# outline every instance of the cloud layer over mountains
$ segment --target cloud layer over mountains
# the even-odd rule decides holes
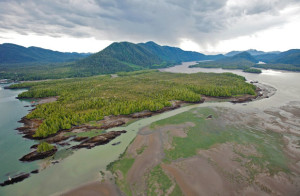
[[[119,41],[126,40],[135,42],[139,42],[151,40],[166,44],[175,43],[179,43],[181,39],[186,38],[194,41],[200,44],[204,47],[208,44],[212,45],[217,43],[221,40],[230,39],[239,36],[250,35],[256,32],[273,27],[279,26],[291,20],[300,13],[300,0],[253,0],[249,1],[241,0],[156,0],[149,1],[139,0],[57,0],[0,0],[0,34],[14,32],[20,34],[28,34],[32,33],[40,35],[48,35],[52,37],[67,36],[84,38],[93,37],[97,39]]]

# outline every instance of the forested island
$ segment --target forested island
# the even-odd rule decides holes
[[[23,88],[29,88],[29,90],[20,94],[17,98],[33,98],[58,97],[57,101],[39,105],[30,113],[25,117],[28,119],[34,119],[43,120],[32,137],[43,138],[54,134],[61,130],[66,130],[70,129],[74,126],[83,124],[92,121],[97,121],[101,120],[106,116],[115,115],[127,115],[143,111],[157,111],[172,105],[172,101],[182,101],[194,103],[201,102],[201,95],[217,97],[224,97],[241,96],[246,94],[255,95],[255,86],[246,82],[244,77],[229,73],[218,74],[214,73],[205,73],[185,74],[165,73],[154,70],[152,71],[135,72],[124,74],[121,73],[119,77],[113,78],[109,75],[98,76],[86,78],[68,79],[56,80],[40,82],[30,82],[15,84],[9,87],[10,89]]]
[[[243,72],[253,73],[257,73],[258,74],[263,72],[259,69],[251,68],[246,68],[248,69],[244,69]]]

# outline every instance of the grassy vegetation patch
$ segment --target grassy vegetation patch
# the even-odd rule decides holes
[[[147,146],[145,145],[142,146],[142,147],[136,150],[136,151],[138,155],[143,153]]]
[[[46,142],[42,142],[38,145],[37,150],[37,152],[41,153],[49,151],[53,149],[54,147],[54,146]]]
[[[147,190],[147,195],[155,196],[160,195],[166,195],[167,191],[172,187],[173,183],[165,173],[159,164],[152,169],[148,175],[147,180],[148,189]]]
[[[122,176],[118,176],[116,179],[116,183],[121,190],[128,196],[132,195],[132,192],[128,183],[126,180],[127,174],[129,170],[132,166],[135,160],[135,159],[123,156],[122,158],[121,158],[117,161],[109,165],[108,169],[114,173],[114,174],[121,175],[117,173],[120,172]]]
[[[157,122],[153,123],[151,127],[173,124],[180,124],[186,122],[192,122],[196,125],[194,127],[190,127],[186,138],[174,137],[172,142],[173,148],[169,150],[165,150],[165,161],[167,162],[181,158],[187,158],[196,155],[199,149],[208,149],[215,145],[230,142],[245,145],[253,145],[258,153],[257,155],[246,155],[239,153],[242,157],[247,159],[247,169],[255,175],[261,171],[266,170],[271,174],[274,174],[280,171],[287,172],[289,171],[287,165],[287,159],[283,152],[283,148],[282,135],[278,133],[267,131],[264,132],[247,128],[242,126],[238,127],[229,124],[225,124],[218,119],[214,110],[207,108],[197,108]],[[205,118],[210,114],[213,114],[214,118],[209,120]]]
[[[107,132],[104,130],[92,129],[94,130],[88,131],[77,133],[69,132],[64,135],[70,136],[85,137],[93,137]]]
[[[169,196],[182,196],[183,194],[179,186],[176,184],[175,187]]]

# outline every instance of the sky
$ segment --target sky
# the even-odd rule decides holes
[[[135,43],[153,41],[161,45],[167,45],[179,47],[185,50],[196,51],[208,54],[224,53],[234,50],[241,50],[254,49],[266,51],[283,51],[293,48],[300,48],[300,0],[153,0],[149,1],[145,0],[0,0],[0,43],[12,43],[24,46],[35,46],[65,52],[97,52],[114,42],[127,41]]]

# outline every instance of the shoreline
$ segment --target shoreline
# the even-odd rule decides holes
[[[43,121],[39,119],[29,119],[25,116],[19,121],[25,125],[16,129],[25,138],[35,140],[44,140],[57,145],[60,145],[62,141],[69,139],[70,137],[74,137],[72,141],[82,141],[83,139],[79,137],[73,136],[65,137],[64,135],[66,132],[71,133],[79,133],[86,132],[90,131],[94,129],[104,130],[104,131],[111,128],[118,127],[125,125],[131,121],[140,119],[152,116],[179,108],[186,104],[199,104],[207,102],[230,102],[235,104],[238,103],[244,103],[261,99],[268,98],[276,93],[276,89],[270,86],[263,84],[259,83],[255,83],[256,89],[256,95],[244,95],[236,97],[213,97],[209,96],[201,95],[202,99],[198,102],[172,101],[172,106],[163,108],[163,109],[154,112],[148,111],[143,111],[127,115],[110,116],[106,116],[101,120],[96,122],[102,126],[92,126],[85,124],[74,126],[68,130],[60,130],[56,133],[51,135],[44,138],[35,137],[33,136],[36,130]],[[37,101],[37,105],[57,101],[59,97],[54,97],[39,98]]]
[[[246,95],[238,97],[214,97],[202,96],[202,100],[196,103],[192,103],[180,101],[173,101],[172,106],[163,108],[163,109],[153,112],[148,111],[144,111],[128,115],[110,116],[106,116],[102,121],[97,121],[104,125],[100,127],[95,127],[84,124],[79,126],[75,126],[70,129],[72,133],[78,133],[87,132],[93,129],[103,129],[105,130],[114,127],[119,127],[125,124],[130,123],[130,121],[144,118],[152,116],[168,111],[176,109],[185,105],[186,104],[197,104],[201,103],[214,101],[215,102],[223,102],[242,103],[257,100],[261,98],[267,98],[262,96],[259,96],[259,92],[264,91],[260,88],[258,86],[256,91],[257,95],[255,96]],[[28,119],[24,116],[20,122],[24,122],[24,126],[17,128],[18,132],[22,134],[26,138],[36,140],[40,140],[42,139],[48,141],[53,144],[61,146],[68,145],[67,142],[64,142],[65,140],[72,139],[71,141],[76,141],[76,138],[78,138],[77,142],[81,142],[79,146],[82,142],[87,140],[92,138],[87,137],[82,139],[75,136],[64,137],[65,130],[61,130],[55,134],[51,136],[44,138],[40,138],[28,137],[28,133],[32,135],[34,134],[35,130],[39,125],[43,121],[35,119]],[[48,97],[46,98],[42,98],[37,101],[38,104],[41,104],[56,101],[58,97]],[[109,142],[110,140],[102,143],[105,144]],[[99,137],[103,134],[98,134]],[[111,139],[112,141],[115,137]],[[72,146],[69,148],[68,149],[72,148]]]
[[[81,184],[70,189],[62,191],[58,193],[54,194],[55,195],[62,195],[67,196],[72,195],[77,193],[75,192],[84,193],[89,193],[85,191],[87,191],[91,189],[94,191],[97,187],[97,190],[100,192],[95,192],[95,194],[99,194],[98,195],[104,192],[106,188],[110,187],[112,186],[116,188],[111,191],[118,191],[119,189],[114,182],[112,182],[110,178],[106,176],[100,182],[99,179],[96,179],[86,183]],[[255,96],[257,97],[253,100],[252,101],[260,100],[267,97],[271,96],[275,94],[276,89],[272,87],[267,85],[261,84],[261,85],[266,87],[266,89],[261,89],[261,91],[265,91],[264,92],[263,96]],[[206,98],[204,102],[215,101],[223,101],[225,100],[220,98],[218,99],[217,99],[213,97],[204,97]],[[272,90],[274,90],[272,94],[272,92],[265,90],[270,87],[271,87]],[[267,92],[271,94],[272,95],[267,94]],[[250,101],[246,101],[244,102],[248,102]],[[118,195],[122,195],[121,193]],[[225,101],[228,102],[228,101],[229,100]],[[107,186],[109,187],[104,187]]]
[[[106,116],[101,120],[96,122],[103,125],[99,127],[95,126],[90,126],[85,124],[74,126],[67,130],[60,130],[56,133],[43,138],[39,137],[35,137],[33,136],[35,132],[38,127],[43,121],[39,119],[29,119],[25,116],[21,118],[19,122],[25,125],[16,129],[22,134],[24,138],[36,140],[50,139],[60,135],[66,131],[69,133],[73,133],[74,130],[81,129],[86,129],[81,132],[86,132],[85,130],[99,129],[106,130],[114,127],[118,127],[122,126],[126,124],[130,121],[152,116],[179,108],[186,104],[199,104],[207,102],[221,102],[244,103],[270,97],[265,93],[267,93],[266,89],[262,89],[261,87],[255,86],[257,87],[256,91],[256,95],[244,95],[236,97],[213,97],[209,96],[201,95],[202,99],[198,102],[173,101],[172,106],[166,107],[160,110],[154,111],[142,111],[127,115],[120,115],[116,116],[110,115],[111,116]],[[44,98],[39,98],[37,101],[37,105],[57,101],[58,97],[48,97]],[[55,143],[65,140],[63,139],[56,142],[50,142]],[[262,86],[267,86],[266,84]],[[23,99],[28,99],[27,97]]]

